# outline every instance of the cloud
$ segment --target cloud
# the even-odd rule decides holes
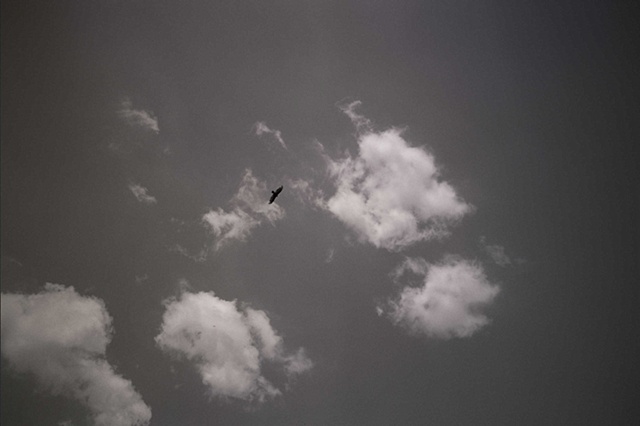
[[[253,228],[259,225],[259,221],[255,219],[249,214],[241,209],[237,208],[230,212],[225,212],[219,208],[215,211],[211,210],[202,218],[210,227],[213,232],[218,238],[216,244],[216,248],[220,248],[232,240],[244,241],[250,233]]]
[[[412,285],[405,286],[397,297],[378,309],[379,314],[385,313],[393,323],[402,327],[412,334],[445,339],[456,337],[468,337],[489,323],[489,319],[483,314],[483,308],[491,304],[500,289],[488,281],[481,266],[466,260],[449,258],[438,264],[428,264],[424,259],[408,259],[400,265],[392,275],[396,281],[418,279],[418,286]]]
[[[348,103],[338,102],[338,108],[347,115],[360,133],[366,132],[370,132],[372,129],[372,125],[371,121],[367,118],[357,113],[356,109],[363,104],[358,100]]]
[[[148,194],[148,189],[140,185],[131,183],[129,186],[130,191],[133,193],[137,200],[145,204],[153,204],[157,203],[157,199],[154,197]]]
[[[52,393],[73,398],[84,404],[90,409],[95,425],[116,426],[149,424],[151,411],[129,381],[116,374],[113,367],[104,359],[106,348],[111,339],[111,320],[102,301],[98,299],[79,295],[73,288],[54,284],[46,284],[43,292],[33,295],[1,294],[2,353],[14,370],[20,373],[28,372],[34,375],[41,386]]]
[[[265,184],[254,177],[250,169],[246,169],[239,189],[230,202],[232,209],[228,213],[221,209],[211,210],[203,216],[203,220],[216,237],[215,249],[219,249],[234,240],[243,241],[249,236],[252,230],[266,220],[272,224],[284,216],[284,210],[277,204],[268,204],[269,194]]]
[[[206,247],[200,249],[193,252],[183,246],[179,244],[174,244],[173,246],[169,246],[168,249],[171,252],[177,253],[193,261],[198,263],[203,262],[207,259],[207,253],[208,251]]]
[[[136,273],[135,278],[135,283],[137,284],[141,284],[149,280],[149,275],[145,273],[146,274],[138,275]]]
[[[323,192],[313,186],[312,182],[299,178],[295,179],[289,178],[285,178],[285,186],[298,201],[303,205],[315,208],[324,208],[325,204],[323,198]]]
[[[334,248],[330,248],[327,252],[327,256],[325,258],[325,263],[330,263],[333,261],[335,253],[335,249]]]
[[[459,198],[454,189],[449,183],[442,181],[433,156],[424,149],[410,146],[403,138],[401,130],[393,128],[379,133],[371,132],[369,121],[353,112],[359,102],[354,102],[343,109],[362,133],[358,134],[358,153],[355,157],[348,155],[342,159],[334,160],[325,155],[329,171],[334,180],[336,193],[326,201],[325,207],[358,235],[360,241],[367,241],[377,247],[397,251],[417,242],[447,236],[449,226],[471,211],[472,207]]]
[[[184,293],[178,298],[172,298],[165,301],[166,308],[160,333],[156,338],[157,345],[164,351],[190,361],[195,365],[210,394],[214,397],[224,398],[229,397],[247,401],[262,402],[280,395],[281,391],[262,375],[262,363],[268,361],[283,371],[288,376],[301,373],[311,368],[312,363],[301,348],[293,354],[288,354],[284,351],[282,339],[271,326],[269,318],[264,311],[247,308],[243,310],[237,308],[235,301],[226,301],[217,297],[212,292]]]
[[[303,348],[299,348],[296,353],[287,355],[284,351],[282,338],[278,336],[271,326],[269,318],[264,311],[247,308],[245,311],[246,318],[254,337],[259,344],[260,350],[264,358],[282,364],[286,372],[290,374],[299,374],[312,368],[313,364],[307,356]]]
[[[278,142],[280,146],[286,150],[288,149],[283,139],[280,131],[271,129],[267,126],[265,122],[256,122],[254,125],[254,131],[257,136],[261,136],[264,134],[272,135],[274,139]]]
[[[155,133],[159,133],[159,128],[157,119],[153,113],[142,110],[133,109],[132,101],[128,98],[124,98],[121,103],[121,108],[117,112],[118,116],[128,123],[129,125],[151,131]]]
[[[505,253],[505,248],[499,245],[491,245],[486,243],[486,239],[483,235],[480,239],[480,245],[487,253],[496,264],[503,267],[511,265],[512,262],[510,257]]]

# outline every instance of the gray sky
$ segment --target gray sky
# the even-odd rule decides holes
[[[639,228],[637,169],[637,102],[630,2],[426,2],[302,1],[298,2],[144,1],[93,0],[52,2],[8,1],[2,2],[2,341],[1,420],[3,425],[288,425],[633,424],[637,423]],[[272,189],[285,186],[274,204],[266,204]]]

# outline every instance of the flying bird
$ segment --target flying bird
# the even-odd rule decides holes
[[[269,204],[272,204],[277,197],[283,189],[283,186],[278,187],[275,191],[271,191],[272,193],[271,198],[270,196]]]

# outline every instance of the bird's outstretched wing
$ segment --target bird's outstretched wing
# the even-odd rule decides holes
[[[274,191],[272,191],[272,194],[269,201],[269,204],[272,204],[283,189],[283,186],[281,186]]]

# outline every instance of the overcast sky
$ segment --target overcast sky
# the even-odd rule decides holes
[[[637,65],[630,2],[510,1],[315,1],[95,0],[46,2],[2,1],[2,284],[2,334],[1,421],[3,425],[444,425],[637,424],[640,247],[637,128]],[[271,190],[285,187],[273,204],[268,204]]]

